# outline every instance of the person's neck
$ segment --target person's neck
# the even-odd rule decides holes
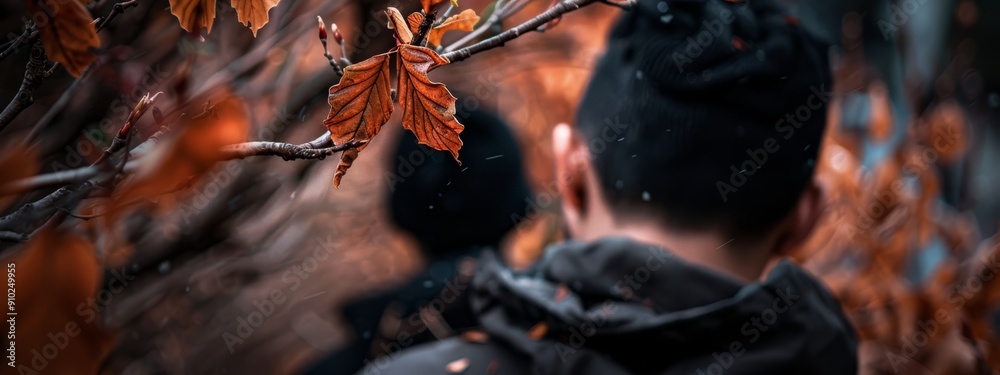
[[[751,282],[759,279],[769,260],[773,250],[769,241],[754,241],[761,243],[747,244],[737,239],[722,239],[718,236],[711,233],[670,233],[663,231],[660,226],[638,224],[622,226],[615,228],[616,235],[624,236],[639,242],[660,246],[684,260],[734,277],[746,282]]]

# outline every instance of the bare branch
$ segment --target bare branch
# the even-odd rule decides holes
[[[322,148],[315,148],[309,147],[312,142],[299,145],[279,142],[250,142],[229,146],[223,149],[223,154],[226,159],[240,159],[252,156],[281,156],[284,160],[307,159],[322,159],[335,153],[344,150],[359,147],[367,142],[362,141],[353,141],[340,145]]]
[[[507,42],[524,34],[536,30],[550,21],[564,14],[578,9],[585,6],[599,1],[597,0],[565,0],[535,17],[517,26],[485,40],[464,48],[440,55],[451,62],[456,62],[461,61],[475,54],[494,48],[502,46]]]
[[[99,32],[109,23],[116,17],[124,12],[127,8],[139,6],[137,0],[129,0],[114,4],[110,13],[107,17],[97,19],[98,22],[96,27],[96,31]]]
[[[36,42],[33,46],[29,60],[27,64],[22,83],[15,96],[0,115],[0,132],[15,119],[14,118],[34,102],[33,92],[41,85],[42,81],[46,77],[45,68],[46,56],[41,44]]]

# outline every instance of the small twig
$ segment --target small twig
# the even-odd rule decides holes
[[[477,53],[504,45],[506,42],[518,37],[523,34],[536,30],[541,26],[562,15],[598,1],[599,0],[566,0],[551,8],[531,19],[515,27],[480,42],[464,48],[447,52],[440,56],[452,62],[456,62],[461,61]]]
[[[448,8],[443,12],[441,14],[436,22],[435,21],[435,26],[440,24],[444,22],[448,17],[455,7],[453,3],[449,3]]]
[[[343,70],[337,63],[332,55],[329,51],[327,40],[327,31],[324,23],[321,17],[317,15],[318,29],[318,35],[323,47],[323,52],[329,63],[335,72],[339,76],[343,76],[344,73]],[[331,25],[334,27],[334,32],[339,32],[335,27],[335,25]]]
[[[0,61],[16,52],[22,43],[33,41],[37,36],[37,31],[34,31],[33,25],[30,27],[26,27],[22,34],[16,38],[4,45],[3,49],[4,48],[3,52],[0,52]]]
[[[41,44],[36,42],[33,46],[29,60],[27,64],[22,83],[15,96],[0,115],[0,132],[12,122],[16,116],[33,103],[34,99],[33,94],[34,90],[40,86],[45,76],[45,68],[46,56]]]
[[[278,142],[250,142],[229,146],[223,149],[223,157],[226,159],[240,159],[252,156],[280,156],[285,160],[308,159],[322,159],[337,152],[358,147],[366,143],[365,141],[352,141],[344,144],[323,148],[313,148],[307,147],[310,143],[300,145]]]
[[[101,18],[95,28],[98,33],[109,23],[115,18],[119,15],[123,13],[127,8],[139,6],[137,0],[129,0],[114,4],[110,13],[107,17]]]

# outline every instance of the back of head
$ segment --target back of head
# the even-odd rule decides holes
[[[464,144],[460,152],[461,165],[454,160],[449,153],[434,150],[418,143],[416,137],[409,131],[404,131],[392,160],[389,173],[389,204],[393,221],[402,229],[414,235],[428,255],[439,255],[470,247],[494,245],[517,224],[510,218],[523,216],[530,194],[525,179],[519,147],[509,127],[496,115],[483,108],[466,113],[456,115],[465,128],[461,135]]]
[[[641,212],[654,215],[673,228],[684,230],[716,229],[737,236],[768,229],[788,213],[813,175],[814,163],[824,130],[831,79],[825,48],[817,43],[774,0],[639,0],[635,10],[625,12],[611,33],[606,54],[601,58],[577,113],[577,126],[590,148],[593,165],[607,201],[618,216]]]

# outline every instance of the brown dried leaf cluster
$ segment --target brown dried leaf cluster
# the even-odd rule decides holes
[[[438,150],[447,150],[458,161],[458,150],[463,146],[459,135],[464,128],[456,119],[456,99],[443,84],[430,81],[426,74],[431,70],[450,62],[428,48],[406,44],[402,44],[394,51],[374,56],[366,60],[347,67],[341,82],[330,88],[329,101],[332,109],[323,124],[330,130],[334,144],[343,144],[350,141],[370,141],[389,119],[393,108],[390,84],[389,57],[396,51],[398,102],[403,112],[401,125],[416,135],[419,142]],[[342,153],[333,184],[339,187],[342,178],[364,146]],[[399,13],[392,8],[387,13],[395,26],[397,37],[409,35],[409,26]]]
[[[26,2],[29,12],[36,17],[35,24],[37,28],[48,59],[62,64],[74,77],[79,77],[87,67],[95,61],[97,57],[92,51],[101,45],[92,19],[83,3],[77,0],[39,0]]]
[[[182,28],[190,33],[199,34],[205,28],[206,35],[210,33],[216,16],[216,0],[169,0],[171,13],[177,18]],[[279,4],[280,0],[231,0],[231,6],[236,10],[238,21],[249,28],[255,37],[259,29],[269,22],[268,11]]]

